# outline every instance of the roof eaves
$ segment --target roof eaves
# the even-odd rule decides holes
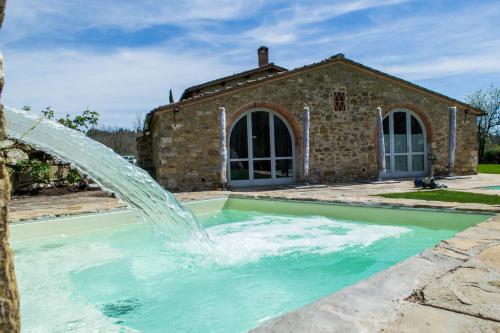
[[[340,53],[321,61],[283,72],[278,72],[259,78],[236,83],[235,85],[224,87],[224,89],[218,89],[214,91],[207,92],[191,97],[185,99],[178,102],[158,107],[151,111],[152,114],[158,111],[168,111],[178,106],[201,100],[227,91],[249,86],[258,83],[276,78],[280,76],[283,77],[291,75],[309,69],[330,63],[337,62],[343,62],[389,79],[425,92],[448,100],[458,104],[477,114],[479,116],[484,115],[483,111],[468,104],[431,90],[405,80],[367,66],[349,59],[345,58],[344,54]]]
[[[216,84],[233,79],[244,76],[249,75],[263,71],[270,70],[268,69],[273,69],[279,72],[284,72],[288,71],[286,68],[276,65],[273,63],[269,63],[268,65],[261,67],[254,68],[243,72],[237,73],[220,78],[213,80],[200,84],[186,88],[181,96],[180,100],[184,100],[189,93],[198,89],[204,88],[204,87]]]
[[[275,78],[279,76],[287,76],[294,73],[328,63],[332,62],[337,61],[344,58],[344,54],[337,54],[333,56],[315,63],[296,68],[292,70],[287,70],[278,72],[271,74],[255,79],[249,80],[242,82],[238,82],[233,85],[224,87],[224,90],[211,91],[207,92],[191,97],[186,98],[174,103],[159,106],[151,111],[152,114],[160,111],[165,112],[173,110],[175,107],[183,105],[216,95],[219,93],[222,93],[229,90],[233,90],[251,85],[262,81],[266,81]]]

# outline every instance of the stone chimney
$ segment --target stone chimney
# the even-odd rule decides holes
[[[268,65],[269,63],[269,51],[268,47],[264,46],[262,46],[258,48],[258,61],[259,67],[264,67]]]

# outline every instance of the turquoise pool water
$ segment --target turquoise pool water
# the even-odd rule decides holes
[[[248,200],[229,200],[224,210],[201,215],[200,219],[214,244],[212,253],[186,253],[168,244],[147,225],[141,224],[116,227],[97,232],[87,231],[70,237],[60,234],[40,239],[14,242],[16,271],[21,293],[22,327],[25,332],[244,332],[271,318],[302,306],[368,277],[445,239],[452,237],[458,231],[486,219],[486,215],[460,214],[424,211],[309,204]]]
[[[500,190],[500,185],[495,185],[497,186],[490,186],[482,187],[482,189],[496,190]]]

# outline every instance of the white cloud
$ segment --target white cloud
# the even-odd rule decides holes
[[[135,31],[161,24],[188,25],[197,22],[226,21],[246,18],[250,16],[260,9],[265,0],[191,0],[173,1],[151,0],[91,0],[81,1],[51,0],[40,3],[40,0],[16,0],[8,2],[5,25],[3,31],[4,38],[3,43],[14,41],[24,37],[43,33],[61,35],[84,30],[90,28],[118,28],[127,31]]]
[[[478,75],[483,74],[500,73],[500,51],[495,54],[484,54],[473,56],[442,57],[437,59],[431,59],[427,61],[400,64],[391,66],[383,66],[381,69],[394,75],[398,75],[413,80],[430,79],[457,75],[470,74],[474,73]]]
[[[412,80],[421,80],[441,78],[452,76],[474,74],[478,75],[500,73],[500,39],[495,33],[497,20],[500,19],[500,12],[489,5],[482,6],[478,5],[473,12],[470,8],[450,9],[449,13],[438,12],[425,15],[416,15],[412,17],[394,19],[391,25],[385,25],[386,20],[369,34],[351,38],[346,42],[357,45],[365,45],[367,49],[372,51],[372,57],[368,61],[372,66],[396,75]],[[391,35],[400,37],[386,39]]]
[[[2,98],[5,105],[19,108],[25,105],[31,105],[35,111],[51,106],[59,113],[77,113],[89,106],[101,113],[103,123],[109,125],[130,126],[136,114],[146,112],[159,105],[167,104],[169,88],[173,88],[176,99],[187,86],[231,74],[239,69],[225,64],[217,57],[200,57],[196,54],[174,52],[170,50],[153,48],[151,49],[121,49],[111,53],[103,54],[64,49],[50,51],[21,52],[17,51],[5,53],[5,66],[6,84]]]
[[[247,32],[246,35],[264,43],[281,44],[288,44],[296,41],[310,30],[311,25],[326,21],[339,16],[353,12],[373,8],[398,4],[408,1],[408,0],[359,0],[357,1],[329,2],[325,4],[310,3],[294,5],[282,11],[279,11],[274,21],[266,23],[258,27]]]
[[[209,21],[221,21],[245,18],[258,10],[264,0],[213,0],[209,1],[199,0],[170,1],[148,0],[139,1],[131,0],[121,1],[119,6],[116,2],[109,0],[105,1],[93,1],[93,5],[98,9],[97,14],[90,19],[90,24],[99,26],[104,25],[124,27],[129,30],[134,30],[154,25],[171,23],[180,24],[187,22],[208,20]],[[84,6],[88,6],[87,2]]]

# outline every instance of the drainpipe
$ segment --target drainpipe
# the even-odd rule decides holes
[[[456,142],[456,131],[457,123],[456,119],[457,113],[457,107],[453,106],[455,107],[449,107],[449,113],[450,111],[449,120],[449,138],[448,161],[448,174],[451,175],[453,171],[455,162]]]
[[[310,146],[309,142],[310,136],[310,110],[308,106],[304,107],[303,124],[303,164],[304,180],[307,185],[309,182],[309,160]]]
[[[218,116],[219,128],[220,152],[220,167],[221,185],[223,190],[226,190],[227,186],[227,154],[226,131],[226,113],[224,107],[219,107],[219,112]]]
[[[376,108],[377,122],[377,135],[378,153],[377,157],[378,165],[378,180],[381,181],[382,179],[382,175],[386,172],[385,157],[385,148],[383,128],[383,123],[382,110],[381,106]]]

